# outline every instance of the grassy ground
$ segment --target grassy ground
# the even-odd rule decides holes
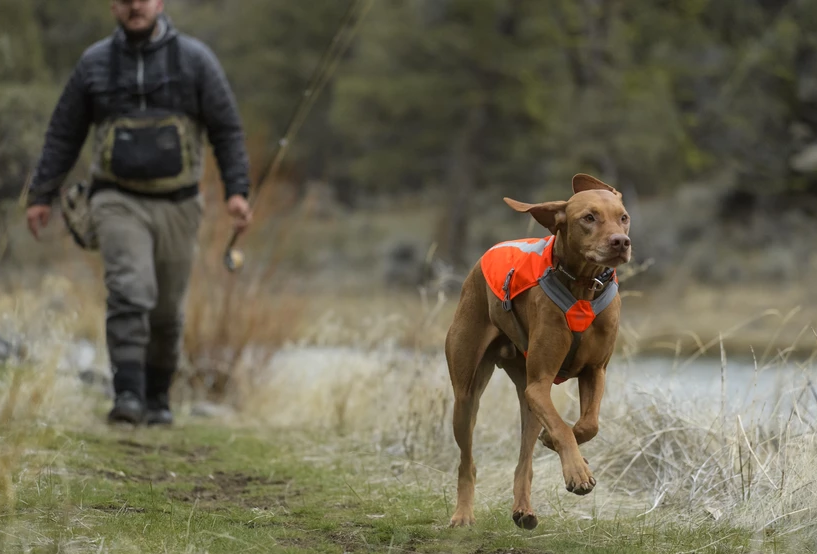
[[[90,429],[62,432],[51,429],[41,435],[40,450],[25,457],[40,460],[19,486],[15,509],[1,515],[0,548],[3,552],[443,552],[459,553],[540,552],[568,553],[793,552],[784,538],[709,521],[681,518],[667,525],[666,514],[606,519],[572,519],[555,507],[540,517],[540,526],[532,532],[518,530],[511,521],[508,502],[483,507],[477,512],[478,524],[472,529],[447,529],[453,493],[451,475],[419,464],[409,464],[352,440],[319,433],[186,423],[173,430]]]

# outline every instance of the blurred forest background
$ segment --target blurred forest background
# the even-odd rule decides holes
[[[285,161],[283,178],[274,185],[291,193],[300,214],[297,225],[286,212],[270,218],[295,230],[298,246],[281,254],[281,269],[300,272],[299,284],[316,283],[330,291],[370,291],[372,286],[421,285],[441,275],[456,284],[485,248],[500,240],[543,233],[502,203],[503,195],[530,202],[568,198],[572,174],[586,171],[620,188],[633,218],[634,264],[646,269],[630,282],[695,313],[773,307],[785,310],[815,295],[809,282],[817,266],[812,247],[817,215],[817,0],[547,0],[375,0],[358,36],[303,126]],[[166,0],[167,11],[176,27],[205,41],[221,59],[239,101],[257,174],[285,127],[320,56],[336,30],[348,3],[335,0]],[[112,20],[104,0],[0,0],[0,192],[8,201],[4,218],[10,222],[15,200],[37,158],[49,116],[63,84],[83,50],[112,31]],[[5,249],[6,263],[31,251],[27,242]]]

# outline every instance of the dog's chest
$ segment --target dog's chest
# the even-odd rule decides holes
[[[618,306],[611,306],[606,313],[599,316],[588,329],[581,334],[580,342],[574,357],[564,369],[566,378],[576,377],[585,368],[593,368],[603,366],[608,362],[614,347],[617,334],[616,322],[617,320]]]

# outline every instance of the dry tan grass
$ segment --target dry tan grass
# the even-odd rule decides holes
[[[213,400],[239,402],[256,377],[255,373],[266,366],[270,356],[281,343],[292,335],[300,315],[300,299],[288,294],[287,280],[279,275],[280,250],[275,247],[287,239],[288,227],[274,224],[279,212],[291,210],[293,200],[289,190],[277,180],[271,180],[261,189],[252,193],[254,224],[242,239],[252,253],[242,271],[231,274],[224,266],[223,259],[227,242],[231,232],[231,222],[225,212],[223,190],[213,177],[216,173],[212,157],[209,162],[202,188],[206,206],[200,237],[200,252],[193,270],[187,306],[187,324],[184,337],[184,348],[188,363],[175,387],[194,399],[203,397]],[[250,351],[261,352],[260,358],[247,358]]]
[[[67,349],[88,321],[83,290],[67,279],[59,277],[44,278],[38,289],[20,287],[5,291],[0,297],[1,334],[15,346],[12,356],[5,362],[0,362],[0,510],[9,509],[15,505],[15,491],[20,482],[37,478],[42,468],[53,463],[53,454],[42,450],[41,445],[44,435],[57,429],[89,425],[93,417],[88,407],[99,397],[84,390],[73,367],[65,367]]]

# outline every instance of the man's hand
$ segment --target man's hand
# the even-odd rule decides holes
[[[27,208],[26,215],[28,227],[35,239],[39,240],[39,231],[47,226],[51,215],[51,207],[46,205],[34,205]]]
[[[252,214],[247,199],[240,195],[231,195],[227,202],[227,208],[228,214],[232,217],[235,230],[239,233],[243,232],[250,225],[252,218]]]

